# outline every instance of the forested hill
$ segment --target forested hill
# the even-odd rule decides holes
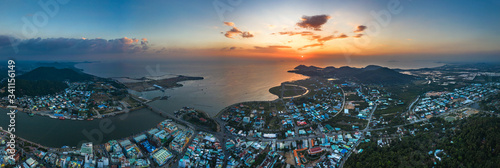
[[[365,150],[359,154],[353,154],[346,163],[345,167],[483,167],[481,168],[498,167],[500,164],[500,118],[496,117],[476,115],[467,119],[460,120],[455,123],[449,123],[440,118],[433,118],[433,123],[421,127],[415,136],[410,135],[403,138],[394,140],[389,146],[380,147],[376,143],[376,138],[368,143],[363,143],[357,148]],[[433,154],[429,154],[430,150],[434,152],[439,149],[444,151],[438,155],[443,161],[439,161]],[[427,130],[422,129],[427,128]]]
[[[66,68],[62,69],[58,69],[53,67],[39,67],[18,77],[19,79],[32,80],[38,80],[59,81],[63,81],[67,80],[71,82],[75,82],[92,80],[97,77],[81,72],[78,72],[72,69]]]
[[[386,85],[399,84],[405,84],[411,82],[417,78],[413,76],[400,73],[390,68],[373,65],[366,66],[365,68],[357,68],[346,66],[338,68],[332,67],[321,68],[313,66],[300,65],[291,70],[287,72],[291,72],[308,76],[318,76],[328,78],[333,78],[346,79],[352,81],[368,84],[382,84]]]
[[[70,69],[69,68],[59,69],[52,67],[40,67],[21,75],[15,78],[16,86],[16,96],[20,97],[25,95],[30,96],[37,96],[57,93],[63,91],[69,86],[63,81],[74,82],[79,82],[100,79],[100,78],[87,74]],[[1,96],[6,96],[8,92],[4,92]],[[6,84],[2,84],[2,86],[6,86]],[[6,80],[3,82],[7,82]]]

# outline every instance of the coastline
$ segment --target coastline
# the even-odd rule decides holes
[[[202,112],[207,116],[214,120],[218,120],[216,119],[221,117],[220,116],[224,114],[225,110],[226,112],[228,108],[244,103],[266,103],[275,101],[279,100],[279,97],[276,98],[272,100],[256,101],[245,101],[234,103],[223,108],[214,116],[209,115],[206,111],[200,110]],[[221,124],[218,122],[216,122],[219,128],[218,132],[222,131],[225,128],[222,128],[223,124]],[[137,108],[130,111],[133,111],[139,110],[146,107],[144,106],[139,107],[141,108]],[[126,136],[121,138],[116,138],[118,139],[122,139],[128,137],[133,136],[131,133],[130,136]],[[292,82],[297,80],[293,80],[291,81],[283,81],[286,82]],[[58,148],[49,147],[45,147],[48,148],[56,149]],[[311,78],[306,76],[305,80],[306,79]],[[146,131],[150,129],[147,129],[143,131]],[[82,71],[83,73],[83,69],[81,69]],[[163,117],[160,118],[164,118],[164,115]],[[181,87],[183,86],[178,86]],[[150,101],[152,100],[147,100]],[[59,148],[62,149],[64,148]],[[80,69],[79,67],[78,69]],[[112,79],[111,77],[110,79]],[[301,80],[303,80],[302,78]],[[122,83],[121,81],[120,83]],[[131,94],[130,92],[129,94]],[[132,95],[134,95],[133,93]],[[147,109],[149,109],[148,107]],[[26,112],[25,110],[24,112]],[[119,115],[118,113],[117,115]],[[268,89],[267,90],[268,92]]]
[[[120,111],[110,112],[114,114],[103,114],[103,117],[99,118],[95,116],[91,118],[94,119],[105,119],[105,118],[117,116],[132,112],[140,110],[146,108],[145,106],[140,106],[129,110],[128,112],[123,111],[125,110]],[[51,117],[51,115],[47,114],[39,114],[42,113],[47,113],[52,111],[39,111],[36,113],[34,113],[26,111],[22,108],[14,108],[18,111],[15,113],[22,112],[28,114],[33,113],[31,114],[36,115],[44,117]],[[0,106],[0,110],[1,109],[9,110],[10,109],[5,106]],[[84,120],[78,120],[78,119],[74,121],[86,121]],[[53,119],[57,119],[59,118],[55,118]],[[64,118],[67,119],[69,118]],[[90,119],[89,117],[88,119]],[[23,110],[20,110],[21,109]],[[70,119],[71,121],[71,118]]]
[[[266,103],[277,101],[281,100],[280,99],[280,96],[275,94],[271,92],[270,93],[270,89],[276,87],[278,86],[276,86],[271,87],[271,88],[267,89],[270,94],[277,96],[277,98],[273,100],[261,101],[248,101],[238,102],[225,107],[218,112],[213,118],[220,118],[223,112],[226,111],[227,111],[227,109],[233,106],[244,103],[257,103],[261,102]],[[309,89],[307,87],[303,87],[306,88],[307,92],[304,94],[298,95],[291,98],[294,98],[304,96],[308,94],[309,93]],[[283,84],[290,84],[295,82],[300,81],[300,80],[291,80],[293,81],[288,81],[280,82]],[[306,76],[308,78],[302,79],[301,80],[308,80],[312,77]],[[277,85],[279,86],[281,85]],[[299,84],[298,86],[300,86]],[[284,99],[286,99],[285,97]]]

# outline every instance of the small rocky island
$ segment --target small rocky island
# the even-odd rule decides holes
[[[140,92],[145,91],[153,90],[164,89],[183,86],[184,85],[177,83],[180,82],[190,80],[202,80],[205,78],[201,77],[193,77],[187,76],[179,75],[176,77],[169,78],[163,79],[159,79],[157,80],[144,77],[136,80],[140,80],[137,82],[123,83],[126,87],[132,90]]]

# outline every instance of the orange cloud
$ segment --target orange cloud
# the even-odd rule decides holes
[[[311,40],[316,40],[320,43],[324,43],[324,42],[332,40],[336,38],[334,35],[330,35],[330,36],[323,37],[319,35],[315,35],[317,36],[312,36]]]
[[[297,35],[306,36],[310,36],[314,35],[314,33],[309,31],[295,32],[290,31],[286,32],[277,32],[281,35],[287,35],[292,36]]]
[[[125,44],[130,44],[138,42],[140,40],[133,38],[135,39],[131,39],[129,38],[125,37],[121,39],[120,40]]]
[[[233,28],[229,30],[224,34],[226,36],[224,37],[233,38],[235,36],[239,35],[243,38],[250,38],[255,36],[250,32],[248,31],[242,31],[236,27],[234,23],[232,22],[224,22],[225,25],[230,26]]]
[[[234,25],[234,23],[232,22],[224,22],[225,25],[233,27]]]
[[[243,32],[238,29],[239,28],[234,27],[228,31],[226,31],[225,36],[229,38],[233,38],[233,36],[237,35],[242,33]]]
[[[316,43],[314,44],[306,45],[298,49],[299,50],[303,50],[307,48],[315,47],[319,46],[323,46],[323,43]]]

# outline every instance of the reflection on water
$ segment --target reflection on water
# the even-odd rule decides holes
[[[194,107],[207,112],[212,116],[216,115],[222,108],[235,103],[244,101],[265,100],[273,100],[278,97],[267,92],[269,88],[279,85],[283,82],[304,79],[305,76],[286,72],[297,66],[297,63],[274,63],[252,64],[232,64],[228,63],[206,64],[193,64],[183,65],[168,63],[161,63],[159,67],[159,71],[164,74],[178,74],[192,76],[199,76],[204,77],[204,80],[188,81],[180,82],[185,86],[177,88],[168,89],[164,92],[158,91],[148,91],[140,93],[131,92],[142,97],[150,99],[155,97],[167,95],[171,97],[167,100],[158,100],[150,104],[172,112],[179,109],[184,106]],[[118,65],[103,63],[95,63],[93,64],[81,64],[78,68],[83,68],[86,72],[100,76],[111,74],[115,74],[112,76],[124,76],[134,67],[134,72],[128,75],[132,77],[137,77],[146,76],[150,74],[145,66],[153,67],[157,66],[151,63],[127,65],[120,65],[130,63],[114,63]],[[128,67],[127,71],[109,67]]]

